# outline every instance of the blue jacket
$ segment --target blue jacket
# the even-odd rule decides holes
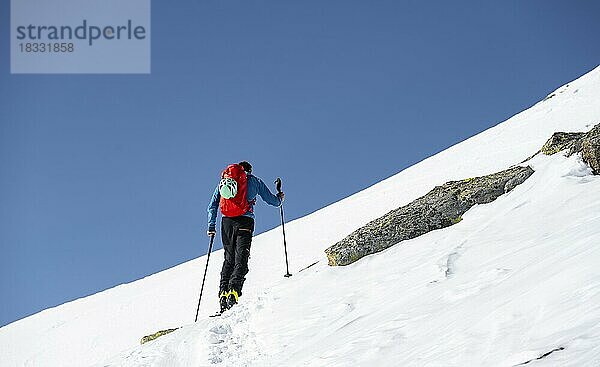
[[[281,205],[281,199],[272,193],[261,179],[248,173],[247,178],[247,198],[250,204],[250,210],[243,215],[254,219],[253,207],[256,201],[256,196],[258,195],[268,204],[277,207]],[[220,195],[218,184],[215,189],[208,207],[208,229],[216,227],[217,212],[219,207]]]

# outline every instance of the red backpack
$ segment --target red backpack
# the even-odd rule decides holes
[[[233,198],[227,199],[221,196],[219,205],[223,216],[230,217],[235,217],[243,215],[249,211],[251,211],[251,207],[247,199],[247,176],[242,166],[238,164],[231,164],[221,173],[221,179],[230,178],[236,181],[237,185],[237,193]]]

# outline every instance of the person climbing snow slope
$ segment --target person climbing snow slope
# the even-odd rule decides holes
[[[254,215],[253,208],[256,202],[256,195],[260,196],[267,204],[278,207],[282,204],[285,196],[282,191],[276,195],[271,192],[262,180],[252,174],[252,165],[245,160],[237,164],[228,165],[221,175],[221,179],[212,196],[208,208],[208,236],[216,236],[216,230],[217,208],[222,212],[221,229],[222,242],[224,250],[224,260],[221,272],[219,296],[220,312],[227,310],[237,303],[241,295],[245,277],[248,272],[248,262],[254,226]]]

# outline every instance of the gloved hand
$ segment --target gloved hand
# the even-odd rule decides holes
[[[283,203],[285,196],[284,192],[279,192],[278,191],[277,196],[281,201]]]
[[[207,235],[210,237],[211,236],[215,236],[216,234],[216,229],[214,225],[213,225],[209,226],[209,227],[207,231]]]

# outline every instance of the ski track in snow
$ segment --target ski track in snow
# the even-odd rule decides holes
[[[254,360],[262,356],[261,348],[257,342],[256,335],[251,329],[251,315],[263,307],[264,297],[257,297],[254,302],[247,304],[239,304],[221,316],[201,320],[198,325],[189,325],[143,345],[124,352],[108,361],[96,367],[170,366],[250,366]]]
[[[345,267],[328,267],[323,250],[365,223],[411,201],[443,182],[500,171],[532,155],[554,131],[586,131],[600,121],[600,67],[583,77],[556,90],[553,96],[499,125],[423,161],[367,189],[286,225],[292,278],[285,278],[280,227],[254,237],[248,278],[240,304],[220,317],[207,317],[218,308],[217,289],[222,250],[211,256],[199,321],[192,324],[206,256],[143,279],[49,309],[0,329],[1,367],[40,367],[317,366],[379,366],[428,367],[467,366],[600,367],[600,179],[577,157],[535,155],[529,162],[536,172],[520,186],[489,204],[472,207],[458,224],[404,242]],[[184,325],[180,329],[140,346],[139,337],[160,330]]]
[[[252,361],[262,356],[261,348],[257,342],[256,334],[251,329],[251,315],[259,310],[263,307],[264,297],[257,297],[256,301],[252,303],[252,311],[247,304],[242,303],[235,306],[221,316],[214,318],[206,339],[209,343],[208,362],[213,365],[249,366]]]

